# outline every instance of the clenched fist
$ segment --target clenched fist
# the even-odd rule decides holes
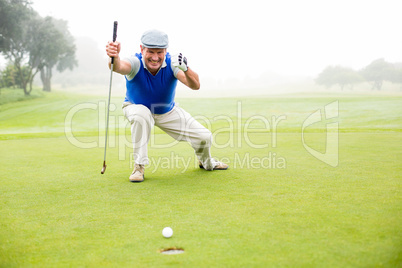
[[[106,52],[108,56],[112,58],[117,57],[118,57],[121,49],[121,45],[120,42],[110,42],[110,40],[106,46]]]
[[[179,68],[181,70],[185,72],[188,70],[187,62],[187,58],[182,55],[182,53],[178,53],[180,54],[173,55],[172,58],[172,65]]]

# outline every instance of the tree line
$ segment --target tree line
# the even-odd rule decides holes
[[[73,36],[69,33],[67,21],[55,19],[49,16],[45,17],[41,17],[30,5],[29,0],[0,0],[0,52],[8,61],[8,65],[4,70],[0,70],[0,87],[18,87],[24,90],[25,95],[29,95],[32,90],[32,84],[35,77],[39,72],[44,91],[51,91],[52,68],[56,68],[60,73],[67,69],[71,70],[78,64],[75,55],[76,48]]]
[[[339,66],[328,66],[319,74],[315,81],[318,84],[329,88],[337,84],[342,90],[348,85],[352,87],[356,84],[363,82],[368,82],[372,84],[372,89],[381,90],[384,81],[389,81],[393,83],[402,83],[402,63],[391,63],[387,62],[383,59],[377,59],[370,63],[369,65],[362,69],[357,71],[351,68]]]

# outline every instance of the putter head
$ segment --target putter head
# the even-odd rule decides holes
[[[104,174],[106,169],[106,165],[104,160],[103,165],[103,167],[101,171],[101,174]]]

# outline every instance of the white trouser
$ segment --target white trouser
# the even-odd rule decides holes
[[[211,158],[210,149],[212,142],[212,135],[210,131],[198,122],[188,113],[183,109],[176,105],[170,112],[163,114],[152,114],[151,112],[146,106],[142,105],[131,104],[123,107],[124,114],[131,124],[131,131],[134,153],[134,160],[136,164],[149,165],[148,150],[147,146],[150,138],[152,127],[156,125],[170,136],[179,141],[188,141],[193,148],[199,161],[200,161],[205,169],[212,170],[217,163]]]

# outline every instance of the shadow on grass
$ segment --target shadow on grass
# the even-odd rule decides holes
[[[145,171],[145,180],[140,183],[132,183],[128,181],[129,174],[125,174],[124,179],[120,176],[116,179],[120,180],[125,180],[129,183],[136,185],[143,184],[180,184],[189,182],[202,181],[208,180],[212,182],[218,180],[222,178],[222,175],[227,174],[230,172],[229,170],[225,171],[207,171],[200,168],[191,168],[183,172],[181,169],[170,169],[166,170],[164,169],[160,169],[154,172],[149,172]]]

